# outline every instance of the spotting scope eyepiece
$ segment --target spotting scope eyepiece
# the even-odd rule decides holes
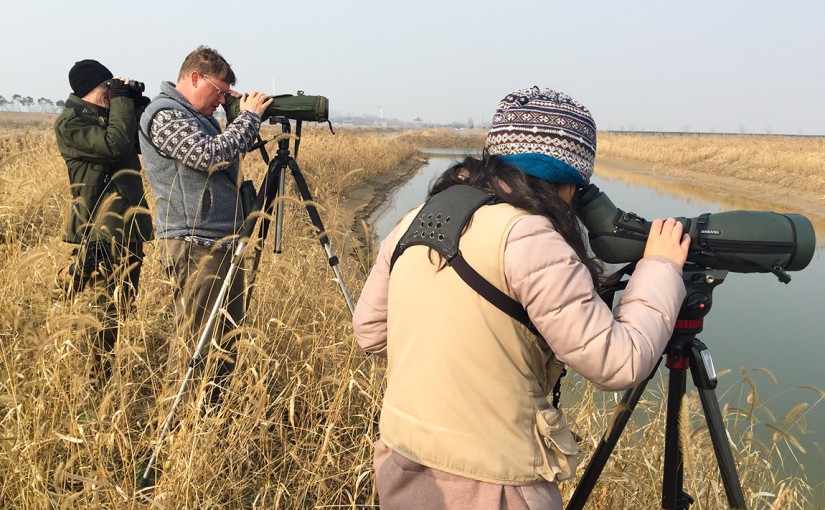
[[[797,271],[805,268],[812,259],[815,248],[815,235],[812,223],[801,214],[785,214],[763,211],[738,211],[707,213],[694,218],[676,217],[691,238],[688,261],[705,267],[743,273],[773,273],[786,283],[791,280],[784,271]],[[577,193],[577,215],[587,229],[591,248],[596,256],[607,263],[629,263],[642,259],[651,223],[636,214],[626,212],[616,207],[607,195],[592,184]]]

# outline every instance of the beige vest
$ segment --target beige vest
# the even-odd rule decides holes
[[[555,439],[549,435],[564,422],[546,400],[562,368],[552,355],[543,351],[534,335],[471,289],[449,266],[439,271],[441,260],[425,246],[412,246],[397,261],[390,277],[388,327],[388,381],[380,422],[381,439],[396,452],[423,465],[481,481],[511,485],[566,478],[572,474],[566,459],[560,459],[565,468],[560,470],[551,450]],[[461,252],[472,267],[503,292],[509,294],[504,273],[504,250],[510,230],[526,213],[506,204],[480,207],[460,241]],[[575,457],[575,444],[565,424],[561,447]],[[403,219],[397,232],[404,232],[415,216],[417,209]]]

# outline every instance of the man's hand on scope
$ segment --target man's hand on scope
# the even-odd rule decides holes
[[[673,217],[666,220],[657,219],[652,222],[644,252],[644,256],[661,256],[669,258],[674,261],[681,267],[686,261],[691,241],[690,236],[683,232],[683,223],[677,222]]]
[[[263,113],[273,100],[266,95],[259,92],[250,92],[240,97],[240,111],[247,110],[254,112],[260,116],[263,114]]]

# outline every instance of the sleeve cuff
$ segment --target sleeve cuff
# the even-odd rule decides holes
[[[643,259],[647,260],[660,262],[668,264],[672,266],[681,277],[682,275],[682,267],[678,264],[672,259],[668,257],[662,256],[647,256]]]

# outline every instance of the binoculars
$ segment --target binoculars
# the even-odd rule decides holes
[[[762,211],[740,211],[703,214],[692,218],[676,217],[691,238],[687,261],[706,267],[742,273],[769,272],[776,274],[782,282],[788,278],[784,271],[797,271],[806,267],[812,259],[815,249],[815,235],[813,225],[806,217],[799,214],[784,214]],[[642,259],[651,223],[635,214],[622,211],[596,186],[592,184],[577,193],[577,215],[587,230],[591,248],[597,257],[608,263],[628,263]]]
[[[125,83],[130,92],[138,95],[142,94],[145,90],[145,85],[143,82],[135,81],[130,81]],[[111,87],[112,80],[106,82],[107,86]]]

